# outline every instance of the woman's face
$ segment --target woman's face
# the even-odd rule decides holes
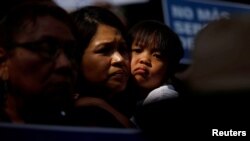
[[[14,39],[15,49],[12,50],[9,55],[8,63],[9,81],[11,84],[12,91],[31,95],[37,94],[45,96],[44,94],[46,94],[52,99],[53,96],[57,97],[62,97],[63,93],[69,94],[73,84],[75,80],[76,71],[73,64],[72,59],[68,54],[74,50],[73,46],[76,41],[72,33],[69,28],[63,22],[59,21],[54,18],[50,16],[42,16],[37,19],[35,23],[31,23],[26,25],[21,31],[15,34]]]
[[[160,52],[145,45],[141,45],[141,44],[134,41],[132,45],[132,51],[131,58],[132,56],[131,63],[131,73],[133,77],[133,78],[137,84],[139,86],[146,89],[153,89],[160,86],[163,82],[165,79],[166,72],[167,66],[167,61],[164,61]]]
[[[114,28],[110,26],[102,24],[99,24],[97,30],[95,34],[91,40],[82,57],[82,61],[81,68],[83,74],[86,80],[93,85],[95,85],[97,89],[102,87],[109,90],[113,92],[119,92],[125,89],[127,82],[129,74],[129,53],[127,49],[126,42],[118,31]]]

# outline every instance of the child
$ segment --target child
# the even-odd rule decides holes
[[[183,49],[180,41],[177,34],[176,34],[168,27],[162,23],[155,21],[142,21],[131,28],[129,33],[131,41],[131,68],[132,80],[136,89],[132,89],[136,91],[137,97],[137,101],[141,101],[143,105],[159,101],[160,100],[172,97],[177,97],[178,94],[170,83],[171,82],[179,62],[183,55]]]

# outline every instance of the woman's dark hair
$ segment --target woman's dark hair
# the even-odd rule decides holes
[[[80,52],[83,54],[89,43],[92,38],[95,34],[100,23],[101,24],[102,24],[110,26],[115,28],[120,32],[122,36],[126,39],[126,28],[125,26],[119,18],[113,13],[107,9],[102,7],[94,6],[88,6],[83,8],[82,8],[70,14],[74,21],[77,27],[81,34],[80,45],[81,47],[79,51]],[[81,56],[79,56],[78,60],[81,61]]]
[[[182,58],[184,53],[181,42],[177,34],[170,29],[169,27],[162,23],[158,21],[151,20],[147,20],[138,23],[132,27],[129,31],[129,43],[131,47],[133,42],[138,43],[142,44],[140,45],[145,45],[145,47],[152,48],[153,48],[160,51],[162,55],[164,61],[167,61],[168,67],[167,71],[167,75],[166,77],[167,79],[173,76],[179,64],[180,59]]]
[[[13,48],[12,43],[14,39],[14,35],[20,31],[22,31],[25,27],[26,26],[31,23],[35,23],[38,17],[45,16],[51,16],[56,19],[62,22],[69,27],[76,39],[77,37],[78,39],[78,32],[71,18],[67,12],[54,4],[46,2],[31,2],[27,3],[21,4],[15,7],[1,20],[0,24],[1,38],[4,38],[2,39],[1,40],[1,46],[5,48],[6,50],[10,50]]]

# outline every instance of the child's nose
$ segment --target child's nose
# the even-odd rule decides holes
[[[142,55],[139,61],[139,62],[148,66],[151,66],[151,61],[149,55],[147,55],[146,53]]]

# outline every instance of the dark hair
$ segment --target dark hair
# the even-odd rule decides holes
[[[116,28],[120,32],[122,36],[126,39],[126,28],[125,26],[119,18],[113,13],[107,9],[102,7],[94,6],[88,6],[83,8],[82,8],[70,14],[74,21],[77,27],[81,34],[81,39],[80,44],[81,48],[80,48],[79,52],[84,53],[84,52],[93,36],[94,36],[97,30],[99,24],[103,24]],[[82,57],[80,56],[78,57],[80,57],[78,60]]]
[[[167,61],[168,65],[167,74],[166,78],[172,77],[173,74],[176,70],[180,60],[183,56],[184,53],[181,42],[177,34],[164,24],[158,21],[151,20],[147,20],[138,23],[132,27],[129,31],[129,43],[131,47],[133,42],[136,42],[142,44],[149,48],[154,48],[158,50],[162,53],[163,59],[165,61]]]
[[[58,20],[62,22],[69,27],[73,34],[76,38],[78,37],[78,33],[76,28],[71,18],[67,12],[61,8],[53,4],[45,2],[33,2],[28,3],[25,3],[17,6],[10,11],[1,21],[0,26],[1,42],[1,46],[5,48],[6,50],[10,50],[13,49],[12,42],[13,44],[14,36],[15,34],[23,30],[27,25],[31,23],[35,23],[38,17],[45,16],[49,15]]]

